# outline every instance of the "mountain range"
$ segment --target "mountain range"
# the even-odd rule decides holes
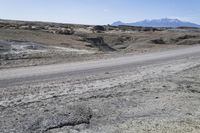
[[[165,19],[161,19],[145,20],[132,23],[126,23],[119,21],[113,23],[112,26],[118,26],[122,25],[133,26],[151,27],[170,27],[174,28],[181,27],[195,27],[200,28],[200,25],[194,23],[178,20],[180,19],[175,19],[163,18]]]

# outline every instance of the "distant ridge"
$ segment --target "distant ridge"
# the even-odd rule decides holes
[[[177,19],[173,19],[165,18],[164,19],[160,19],[146,20],[141,21],[132,23],[126,23],[119,21],[113,23],[112,26],[126,25],[129,26],[135,26],[150,27],[170,27],[174,28],[181,27],[195,27],[200,28],[200,25],[194,23],[182,21]]]

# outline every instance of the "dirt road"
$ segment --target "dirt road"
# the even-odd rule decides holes
[[[16,83],[31,81],[38,81],[40,80],[56,78],[68,75],[71,75],[79,73],[84,73],[86,74],[92,72],[97,72],[102,71],[102,72],[115,70],[116,69],[125,69],[128,67],[140,66],[144,66],[149,64],[160,63],[171,60],[182,59],[193,56],[194,55],[200,55],[200,46],[195,46],[193,47],[185,48],[154,53],[141,55],[129,56],[119,58],[115,58],[106,60],[90,61],[78,63],[63,64],[49,65],[43,66],[29,67],[13,69],[8,69],[0,70],[0,86],[4,86]]]
[[[189,48],[173,50],[142,55],[124,57],[112,59],[69,64],[63,64],[31,67],[0,70],[0,132],[5,133],[37,133],[41,132],[48,133],[75,133],[79,132],[88,133],[131,133],[135,132],[144,133],[148,132],[152,133],[167,132],[172,133],[176,132],[187,133],[192,133],[200,132],[200,101],[199,103],[200,95],[200,46],[194,46]]]

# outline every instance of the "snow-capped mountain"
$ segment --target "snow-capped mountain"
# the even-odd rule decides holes
[[[173,19],[163,18],[165,19],[161,19],[147,20],[141,21],[133,23],[124,23],[120,21],[115,22],[111,25],[116,26],[122,25],[135,26],[151,27],[174,27],[172,28],[179,27],[196,27],[200,28],[200,25],[194,23],[182,21],[177,19]]]

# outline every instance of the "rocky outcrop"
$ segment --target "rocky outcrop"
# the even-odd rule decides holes
[[[107,30],[103,27],[105,26],[101,26],[97,25],[98,26],[94,26],[92,30],[93,30],[93,32],[97,33],[101,33]]]
[[[74,34],[74,29],[71,27],[67,27],[67,28],[62,26],[58,27],[60,26],[55,27],[57,26],[46,25],[44,26],[43,24],[43,26],[35,24],[23,24],[15,23],[17,24],[9,23],[0,23],[0,28],[13,29],[29,30],[38,30],[47,32],[57,34],[70,35]]]
[[[166,42],[161,38],[157,39],[155,39],[151,40],[152,43],[157,44],[166,44]]]
[[[101,37],[95,37],[91,38],[86,38],[86,41],[90,43],[92,46],[97,48],[101,51],[105,51],[103,52],[110,51],[115,51],[115,49],[114,49],[104,42],[104,39]]]

